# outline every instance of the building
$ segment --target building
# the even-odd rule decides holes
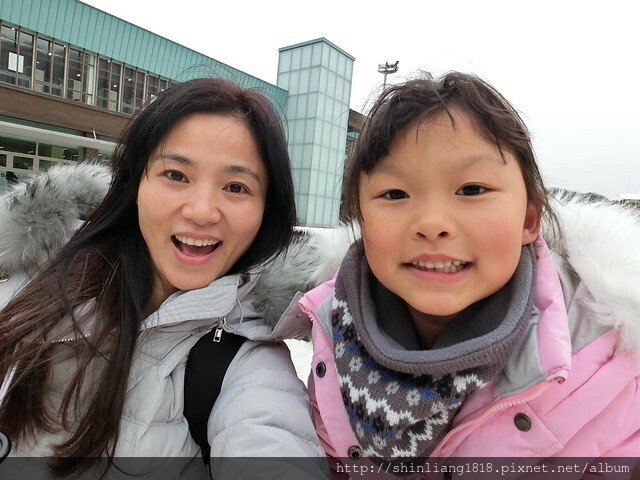
[[[620,200],[618,200],[622,203],[630,205],[638,209],[640,209],[640,193],[634,193],[630,194],[619,194]]]
[[[258,78],[76,0],[0,0],[0,173],[3,178],[10,169],[21,179],[57,164],[88,160],[108,161],[120,133],[134,113],[172,83],[203,76],[217,76],[229,79],[247,87],[257,88],[269,98],[285,119],[294,174],[299,221],[303,225],[330,226],[338,222],[345,151],[357,136],[361,115],[349,109],[354,57],[326,39],[321,38],[281,48],[279,52],[278,72],[275,84]]]

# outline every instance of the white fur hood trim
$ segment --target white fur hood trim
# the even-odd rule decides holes
[[[578,194],[557,190],[552,207],[560,220],[563,236],[561,242],[549,232],[542,233],[551,249],[565,259],[593,296],[593,301],[589,305],[596,315],[598,323],[617,329],[620,333],[620,346],[626,350],[640,352],[640,211],[605,200],[598,196]]]
[[[0,271],[9,274],[21,271],[33,272],[66,243],[79,224],[100,202],[107,192],[111,176],[109,168],[101,164],[83,163],[79,164],[55,166],[45,173],[37,176],[25,183],[20,183],[0,197]]]
[[[25,183],[20,184],[0,197],[0,274],[33,274],[64,245],[79,226],[99,204],[107,192],[111,178],[111,171],[107,166],[88,163],[56,166]],[[305,291],[329,279],[337,269],[335,254],[337,245],[345,242],[330,241],[326,235],[300,229],[296,234],[288,251],[265,265],[255,287],[257,308],[264,313],[266,322],[274,326],[298,291]]]

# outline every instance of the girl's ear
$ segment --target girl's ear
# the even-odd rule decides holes
[[[522,246],[527,245],[532,243],[538,236],[540,232],[541,222],[541,210],[533,204],[529,203],[525,217],[523,227]]]

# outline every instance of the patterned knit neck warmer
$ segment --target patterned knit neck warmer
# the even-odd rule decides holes
[[[453,418],[466,398],[475,390],[485,385],[502,370],[510,353],[522,335],[531,316],[534,286],[535,257],[531,247],[524,247],[516,272],[506,286],[484,301],[461,332],[477,332],[478,336],[470,338],[467,334],[446,332],[449,346],[427,350],[405,350],[380,329],[375,306],[371,296],[370,281],[375,281],[362,252],[362,244],[356,243],[350,248],[337,276],[332,307],[333,337],[339,384],[352,428],[365,454],[370,457],[385,459],[428,457],[449,430]]]

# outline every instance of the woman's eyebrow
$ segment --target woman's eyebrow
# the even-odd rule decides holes
[[[259,183],[261,183],[261,180],[259,176],[255,171],[248,167],[243,165],[234,164],[230,164],[223,167],[223,171],[227,173],[245,174],[255,179]]]
[[[196,162],[180,154],[174,152],[168,151],[163,151],[151,159],[151,163],[160,160],[173,160],[179,163],[190,166],[194,166]]]

